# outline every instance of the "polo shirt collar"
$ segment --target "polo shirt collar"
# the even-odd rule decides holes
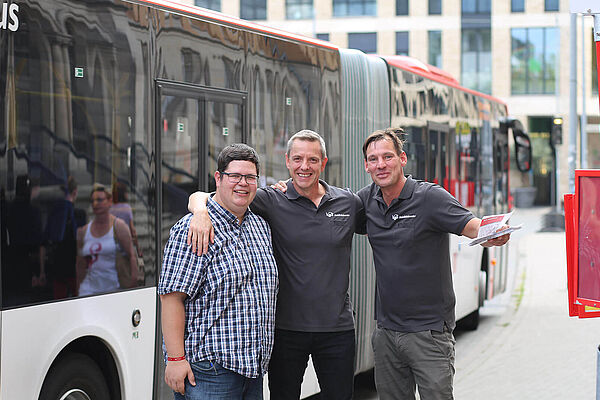
[[[300,195],[296,190],[294,186],[291,177],[287,182],[287,190],[284,195],[290,200],[296,200],[304,196]],[[319,179],[319,183],[325,188],[325,194],[321,200],[321,204],[322,204],[331,197],[331,193],[329,185],[323,180]]]
[[[410,174],[406,176],[407,179],[399,196],[395,199],[394,199],[390,205],[398,200],[402,200],[409,199],[412,195],[416,186],[416,182]],[[381,188],[377,186],[377,190],[374,197],[379,200],[385,204],[382,193]]]

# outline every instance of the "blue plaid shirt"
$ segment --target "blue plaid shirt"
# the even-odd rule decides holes
[[[248,377],[254,378],[266,373],[273,345],[276,298],[278,287],[277,269],[272,250],[271,233],[268,224],[260,217],[248,210],[240,225],[236,217],[210,198],[206,207],[215,229],[215,239],[206,255],[197,256],[187,244],[187,233],[192,215],[188,214],[177,222],[170,230],[170,236],[164,250],[163,266],[157,292],[162,295],[177,291],[188,295],[185,304],[185,352],[187,360],[192,363],[204,360],[215,362],[225,368]]]

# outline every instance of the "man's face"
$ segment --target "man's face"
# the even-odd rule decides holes
[[[320,142],[316,141],[310,141],[295,139],[288,154],[286,154],[286,165],[293,180],[295,186],[299,189],[304,190],[308,190],[318,184],[320,173],[324,171],[325,166],[327,162],[327,158],[322,157]]]
[[[256,176],[257,172],[255,164],[249,161],[235,160],[230,162],[226,169],[225,174],[221,174],[217,171],[215,173],[216,187],[216,195],[224,207],[238,217],[243,215],[254,198],[257,190],[257,180],[250,184],[242,176],[239,182],[235,183],[238,177],[229,175],[229,174],[250,175]]]
[[[373,181],[382,188],[390,187],[396,185],[400,180],[403,175],[403,168],[407,162],[406,152],[402,152],[399,156],[396,152],[394,145],[390,140],[382,139],[370,143],[367,149],[367,157],[365,161],[365,169],[371,176]]]

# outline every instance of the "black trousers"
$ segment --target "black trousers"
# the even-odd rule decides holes
[[[338,332],[305,332],[276,329],[273,349],[269,369],[269,381],[270,399],[275,400],[298,400],[300,396],[302,380],[307,366],[309,355],[311,355],[321,391],[321,399],[328,400],[348,400],[352,399],[353,389],[355,350],[355,329]]]

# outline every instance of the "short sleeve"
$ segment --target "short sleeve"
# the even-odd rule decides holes
[[[461,205],[455,197],[438,185],[432,185],[427,192],[425,201],[431,211],[430,218],[431,229],[461,235],[466,225],[474,216],[471,212]]]
[[[272,193],[269,192],[274,189],[264,188],[258,188],[256,195],[253,201],[250,206],[252,212],[253,212],[268,222],[269,222],[269,215],[268,211],[273,207],[273,202]]]
[[[353,194],[354,204],[355,202],[356,218],[356,222],[355,233],[360,234],[366,234],[366,214],[364,205],[362,200],[357,194]]]

